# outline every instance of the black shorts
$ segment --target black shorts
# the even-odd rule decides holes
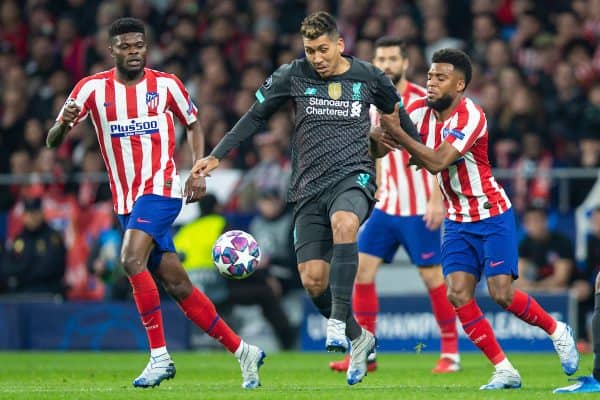
[[[330,262],[332,254],[333,242],[333,235],[330,218],[336,211],[349,211],[357,215],[361,224],[368,218],[375,204],[374,194],[376,189],[376,185],[372,176],[364,173],[356,173],[344,179],[336,184],[330,189],[325,190],[316,195],[302,201],[297,204],[294,210],[294,244],[298,264],[309,260],[318,259]]]

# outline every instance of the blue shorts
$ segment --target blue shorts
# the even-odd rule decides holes
[[[474,275],[479,281],[483,270],[487,277],[498,275],[511,275],[516,279],[518,275],[518,253],[514,212],[510,209],[502,214],[475,222],[457,222],[446,219],[444,227],[445,229],[442,241],[442,256],[443,272],[445,276],[453,272],[462,271]]]
[[[142,230],[153,238],[155,246],[150,254],[148,264],[148,269],[155,269],[159,266],[163,252],[175,252],[175,248],[171,231],[171,227],[175,219],[178,215],[182,207],[182,200],[178,198],[171,198],[152,194],[148,194],[140,197],[135,201],[131,213],[117,216],[123,230],[132,229]]]
[[[398,216],[390,215],[375,208],[359,234],[358,245],[359,252],[382,258],[385,263],[390,263],[399,247],[403,246],[408,254],[412,263],[418,266],[428,266],[440,264],[440,229],[432,231],[426,227],[422,216]]]

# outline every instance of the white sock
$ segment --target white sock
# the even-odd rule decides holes
[[[557,321],[556,326],[556,327],[553,333],[549,335],[552,340],[556,340],[561,337],[563,333],[566,325],[561,321]]]
[[[516,370],[507,358],[506,358],[494,366],[497,371],[500,370],[507,370],[516,371]]]
[[[446,358],[450,359],[456,363],[459,363],[460,361],[460,355],[457,353],[441,353],[440,356],[440,358]]]
[[[151,358],[155,361],[162,361],[170,359],[169,353],[168,352],[166,346],[161,346],[163,347],[156,348],[152,348],[151,351]]]
[[[242,340],[241,339],[240,344],[234,353],[235,357],[239,359],[241,357],[242,353],[244,350],[245,349],[247,350],[248,345]]]

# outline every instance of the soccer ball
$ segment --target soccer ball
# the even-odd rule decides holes
[[[244,279],[253,274],[260,261],[260,249],[257,242],[252,235],[246,232],[238,230],[234,230],[223,233],[218,239],[213,246],[212,253],[214,263],[219,273],[223,276],[230,279]]]

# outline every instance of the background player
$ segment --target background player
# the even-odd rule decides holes
[[[496,339],[490,324],[483,315],[474,298],[475,287],[483,271],[486,276],[490,296],[502,307],[527,323],[540,327],[549,335],[559,356],[564,372],[569,376],[577,370],[579,359],[571,329],[567,324],[555,320],[529,295],[513,288],[512,283],[518,276],[515,220],[509,199],[493,177],[488,159],[488,135],[485,113],[463,94],[471,79],[471,60],[461,50],[443,49],[434,53],[427,81],[427,98],[415,101],[410,107],[409,114],[421,133],[426,139],[426,145],[416,142],[404,132],[395,119],[395,114],[382,116],[382,125],[391,141],[403,146],[414,158],[413,163],[423,167],[436,175],[444,196],[447,215],[442,246],[442,262],[448,288],[448,296],[467,335],[494,365],[496,370],[488,384],[484,385],[480,389],[520,388],[521,376],[505,356]]]
[[[360,325],[375,335],[376,321],[379,306],[375,283],[376,272],[382,262],[390,263],[399,246],[403,246],[409,255],[413,264],[418,265],[420,275],[428,291],[432,305],[433,312],[441,332],[441,357],[432,372],[437,373],[454,372],[460,370],[455,312],[446,295],[447,291],[440,263],[440,227],[444,213],[441,193],[431,174],[424,169],[418,170],[407,165],[410,155],[404,150],[393,150],[377,160],[377,202],[374,210],[361,232],[358,239],[359,264],[354,288],[353,307],[356,319]],[[382,37],[375,42],[375,53],[373,64],[384,72],[392,81],[402,97],[403,104],[407,107],[415,100],[426,96],[425,89],[407,80],[406,75],[409,65],[405,44],[402,40],[391,37]],[[350,360],[347,356],[344,360],[330,363],[332,370],[346,371]],[[372,127],[379,127],[379,115],[372,105],[370,114]],[[374,354],[369,359],[368,368],[371,372],[377,368]]]
[[[192,285],[175,252],[170,228],[181,208],[182,189],[173,158],[175,146],[174,115],[187,127],[187,137],[195,160],[203,155],[204,142],[202,130],[196,118],[197,110],[185,88],[178,78],[173,75],[145,68],[147,49],[143,21],[131,18],[123,18],[115,21],[109,28],[110,43],[109,49],[116,68],[83,79],[77,83],[47,137],[48,147],[57,147],[74,124],[91,115],[109,176],[115,211],[125,232],[121,252],[121,261],[129,277],[136,305],[147,333],[150,349],[150,361],[140,376],[133,381],[135,387],[151,387],[175,376],[175,368],[166,346],[159,295],[156,285],[148,269],[152,270],[189,319],[223,344],[240,362],[244,388],[254,388],[260,385],[258,370],[265,356],[262,350],[241,340],[218,315],[213,304],[205,295]],[[205,193],[205,182],[200,177],[189,177],[185,184],[184,195],[188,203],[196,201]]]
[[[351,297],[358,263],[357,232],[360,225],[368,216],[374,202],[374,163],[368,153],[370,124],[368,110],[369,103],[389,112],[400,99],[391,81],[379,70],[368,63],[352,57],[343,56],[344,44],[332,16],[325,12],[316,12],[303,19],[301,30],[306,57],[280,67],[256,92],[257,101],[215,148],[209,156],[196,162],[192,170],[193,176],[206,176],[219,165],[220,160],[243,140],[258,131],[267,119],[284,103],[293,98],[296,126],[292,142],[292,177],[287,199],[295,203],[294,216],[295,247],[301,280],[316,307],[328,319],[326,347],[329,351],[347,351],[349,337],[351,345],[347,382],[352,385],[361,381],[367,371],[367,355],[374,350],[375,340],[372,334],[358,325],[351,311]],[[405,129],[413,132],[415,138],[419,137],[407,114],[402,111],[400,118]]]

